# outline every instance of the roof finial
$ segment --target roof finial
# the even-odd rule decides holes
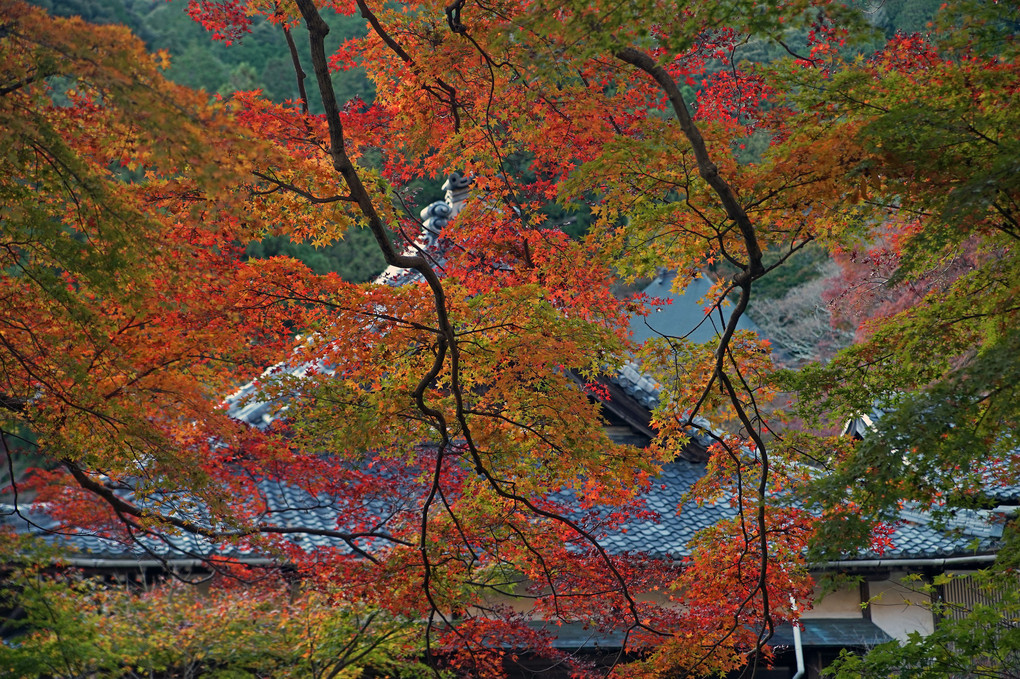
[[[456,216],[462,208],[468,196],[472,181],[470,176],[464,175],[455,171],[450,174],[441,188],[446,192],[446,202],[451,208],[451,212],[449,218]]]

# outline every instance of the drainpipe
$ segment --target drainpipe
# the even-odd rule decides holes
[[[793,632],[794,646],[797,670],[791,679],[800,679],[804,676],[805,670],[804,656],[801,635],[801,631],[799,621],[795,620],[793,623]],[[795,600],[791,594],[790,600],[791,604],[791,611],[797,612],[797,605]]]

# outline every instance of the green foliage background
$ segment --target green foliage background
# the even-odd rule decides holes
[[[168,77],[175,82],[213,94],[227,95],[238,90],[261,89],[265,95],[277,103],[298,98],[295,75],[282,29],[262,20],[254,22],[251,32],[232,46],[213,41],[211,35],[184,12],[189,0],[31,0],[37,5],[58,16],[79,15],[92,23],[116,23],[128,26],[153,51],[165,48],[172,56]],[[284,255],[297,258],[317,273],[337,272],[348,282],[368,282],[385,268],[383,259],[369,233],[357,231],[346,234],[345,239],[321,248],[276,237],[248,244],[245,255],[256,258]],[[869,20],[884,33],[922,31],[940,6],[940,0],[891,0],[864,7]],[[374,98],[374,87],[360,68],[334,75],[334,85],[341,102],[358,97],[370,104]],[[586,209],[568,208],[552,203],[544,210],[550,222],[576,238],[586,233],[591,218]],[[362,17],[323,13],[331,28],[330,37],[337,42],[365,34],[367,28]],[[442,196],[437,187],[443,181],[424,179],[404,188],[410,197],[407,207],[413,213]],[[780,299],[785,291],[812,276],[812,261],[802,271],[772,285],[766,296]],[[764,61],[786,55],[748,45],[741,50],[741,59]],[[748,144],[748,160],[761,151],[766,138]],[[307,45],[298,40],[298,48],[307,72],[309,61]],[[314,114],[322,104],[313,97],[309,104]]]
[[[259,89],[269,98],[280,103],[298,98],[296,79],[284,33],[281,28],[261,20],[253,23],[250,33],[230,46],[213,40],[211,34],[186,14],[188,0],[36,0],[35,4],[58,16],[80,15],[88,22],[124,24],[145,42],[150,51],[167,50],[172,57],[167,77],[180,84],[225,96],[237,91]],[[245,255],[256,258],[283,255],[297,258],[317,273],[337,272],[346,280],[357,283],[371,280],[386,267],[383,258],[368,232],[352,231],[342,240],[323,247],[314,247],[307,243],[295,243],[285,238],[272,238],[248,244]],[[370,104],[374,98],[374,88],[359,68],[334,75],[334,86],[341,101],[359,98]],[[324,14],[331,27],[331,37],[339,43],[349,38],[364,35],[367,29],[362,17]],[[306,72],[311,69],[307,43],[297,40],[297,46]],[[309,106],[313,113],[321,112],[321,101],[312,96]]]

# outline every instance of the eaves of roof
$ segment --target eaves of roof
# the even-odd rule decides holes
[[[648,558],[679,561],[690,555],[697,533],[735,515],[737,511],[726,502],[695,503],[686,497],[694,484],[705,474],[706,464],[680,459],[666,465],[641,498],[654,518],[632,519],[621,529],[606,535],[601,542],[609,553],[643,555]],[[82,531],[68,530],[43,511],[5,509],[3,523],[17,532],[49,536],[50,541],[64,546],[76,561],[139,563],[153,561],[187,564],[209,557],[261,560],[268,556],[243,547],[219,545],[201,536],[183,534],[159,539],[142,536],[134,543]],[[903,522],[893,527],[890,546],[881,553],[866,551],[855,557],[813,565],[819,569],[954,566],[992,562],[1001,532],[982,524],[976,516],[965,522],[971,529],[945,529],[941,524],[924,521],[908,514]],[[343,541],[322,533],[335,528],[345,499],[311,495],[300,489],[274,481],[259,485],[266,507],[267,522],[275,526],[308,528],[310,532],[286,536],[294,545],[307,552],[345,547]]]

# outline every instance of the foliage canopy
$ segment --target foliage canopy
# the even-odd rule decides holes
[[[829,2],[451,3],[195,2],[188,12],[222,39],[238,40],[258,14],[287,38],[305,36],[309,60],[288,49],[299,97],[281,105],[250,91],[214,99],[166,81],[167,54],[149,55],[125,29],[55,18],[12,0],[0,0],[0,194],[2,202],[0,337],[0,437],[10,458],[18,441],[35,446],[55,464],[15,487],[15,508],[29,491],[59,520],[127,541],[196,535],[223,547],[217,555],[192,555],[224,578],[246,579],[242,554],[267,554],[302,583],[302,595],[288,600],[268,586],[216,604],[272,608],[284,638],[289,605],[357,640],[375,633],[397,657],[415,653],[455,674],[499,674],[510,648],[561,657],[506,601],[526,596],[533,616],[623,632],[636,661],[615,666],[618,677],[724,673],[764,656],[775,625],[797,617],[789,601],[810,599],[805,552],[812,540],[838,550],[854,549],[906,499],[943,511],[980,504],[986,483],[1014,478],[1016,458],[1018,166],[1015,8],[1001,4],[970,12],[964,28],[892,39],[873,55],[851,55],[845,43],[865,28],[854,12]],[[887,268],[889,300],[873,305],[856,344],[829,363],[777,375],[767,341],[735,328],[762,283],[808,244]],[[718,280],[705,313],[723,329],[708,347],[674,336],[650,341],[639,354],[661,389],[653,445],[643,450],[611,442],[601,424],[598,376],[616,372],[634,351],[624,328],[633,303],[611,295],[610,280],[675,268],[680,289],[719,261],[734,273]],[[706,415],[715,425],[708,472],[694,490],[701,502],[729,502],[736,516],[704,530],[684,564],[606,550],[605,538],[642,513],[640,494],[683,449]],[[283,257],[243,261],[239,245],[266,236],[324,244],[360,230],[374,241],[387,265],[417,273],[409,285],[355,284]],[[473,198],[443,233],[443,259],[411,248],[421,224],[399,201],[399,190],[413,179],[456,171],[472,176]],[[783,432],[769,404],[780,389],[796,390],[809,422],[886,409],[877,433],[860,444]],[[298,488],[333,513],[330,525],[280,524],[268,509],[266,485]],[[258,375],[256,399],[271,404],[273,425],[259,430],[229,418],[222,397]],[[590,207],[591,233],[579,241],[545,224],[549,201]],[[338,99],[335,73],[364,66],[377,91],[373,103]],[[792,56],[767,66],[739,62],[740,47],[758,41],[780,46]],[[330,43],[329,12],[365,19],[366,37]],[[177,615],[190,603],[167,596],[152,615]],[[741,152],[750,139],[770,141],[757,158]],[[329,537],[331,546],[305,549],[300,536]],[[848,285],[849,300],[865,308],[873,299]],[[302,375],[266,367],[303,364]],[[76,582],[60,596],[84,596]]]

